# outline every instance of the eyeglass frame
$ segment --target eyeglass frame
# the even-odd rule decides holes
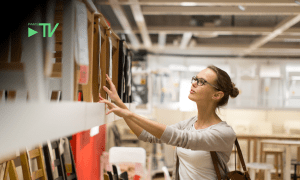
[[[220,91],[222,91],[214,85],[208,82],[204,79],[202,78],[198,78],[195,76],[193,76],[191,82],[192,84],[193,82],[193,80],[196,79],[197,81],[197,86],[202,86],[206,84],[206,83],[210,85],[216,89]],[[201,82],[201,85],[199,85],[200,81],[199,82],[200,79],[204,81],[203,85]]]

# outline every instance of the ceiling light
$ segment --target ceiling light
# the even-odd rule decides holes
[[[300,39],[284,39],[284,42],[300,42]]]
[[[170,64],[169,67],[170,70],[177,71],[187,71],[187,67],[183,65],[177,64]]]
[[[296,81],[297,79],[297,81],[300,80],[300,76],[291,76],[291,80],[292,80]]]
[[[295,0],[295,3],[299,5],[300,5],[300,2],[297,0]]]
[[[191,72],[199,72],[206,68],[206,66],[200,66],[192,65],[188,67],[188,70]]]
[[[241,5],[239,5],[238,8],[243,11],[245,11],[245,7]]]
[[[183,2],[179,4],[182,6],[194,6],[198,5],[194,2]]]

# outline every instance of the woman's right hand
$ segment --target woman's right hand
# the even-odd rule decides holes
[[[105,86],[103,86],[104,91],[105,90],[112,101],[113,102],[118,102],[120,100],[120,96],[119,98],[118,93],[115,86],[107,74],[106,75],[106,79],[108,82],[110,86],[110,90]]]

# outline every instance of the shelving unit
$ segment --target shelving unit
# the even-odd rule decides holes
[[[0,128],[1,136],[0,141],[1,145],[0,150],[0,163],[8,160],[15,156],[17,151],[32,146],[62,137],[67,136],[83,131],[117,120],[122,119],[112,113],[106,116],[105,114],[108,110],[103,103],[97,103],[99,100],[98,94],[101,93],[102,97],[109,98],[101,86],[106,85],[105,74],[109,73],[109,65],[112,64],[112,72],[111,77],[116,86],[118,85],[118,59],[119,43],[120,39],[108,25],[104,17],[99,13],[91,0],[85,0],[81,3],[85,4],[87,11],[87,18],[88,50],[89,56],[88,73],[88,83],[84,84],[79,84],[81,66],[77,63],[75,51],[75,41],[76,37],[75,24],[76,13],[75,15],[76,0],[70,0],[66,1],[56,0],[56,6],[50,3],[48,9],[52,9],[54,13],[46,15],[48,20],[54,23],[62,23],[57,29],[55,36],[43,38],[42,33],[38,33],[30,37],[24,37],[27,33],[27,27],[22,27],[19,36],[23,35],[20,41],[12,43],[11,51],[7,50],[7,57],[1,57],[0,62]],[[50,101],[52,91],[61,91],[61,101]],[[5,101],[5,91],[16,93],[15,97],[10,101]],[[37,12],[31,19],[32,22],[41,22],[41,12]],[[78,97],[77,93],[80,89],[83,93],[84,102],[78,102]],[[135,105],[126,103],[127,107],[134,111]],[[9,59],[8,54],[13,52],[16,54]],[[109,38],[111,38],[112,48],[112,53],[110,53],[110,42]],[[45,48],[42,44],[47,44]],[[112,57],[112,63],[109,61]],[[124,45],[128,48],[127,44]]]

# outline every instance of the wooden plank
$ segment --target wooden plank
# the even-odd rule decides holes
[[[92,90],[93,81],[92,77],[93,73],[93,44],[94,20],[94,16],[92,12],[91,13],[87,7],[87,17],[88,25],[87,29],[88,35],[88,42],[89,60],[89,67],[88,82],[86,85],[82,84],[83,100],[86,102],[93,102],[93,94],[94,94]]]
[[[56,51],[55,56],[54,54],[54,58],[62,58],[62,51]]]
[[[80,68],[79,66],[75,61],[74,66],[74,95],[73,99],[74,101],[78,101],[78,96],[79,86],[81,87],[79,83],[80,75]]]
[[[109,75],[110,63],[110,45],[109,38],[111,37],[111,33],[110,29],[107,29],[106,32],[106,38],[107,36],[106,45],[106,53],[105,51],[106,55],[106,65],[105,69],[106,67],[105,73]],[[106,80],[105,84],[107,85],[105,85],[109,90],[110,88],[110,86],[108,82]],[[106,99],[108,99],[108,96],[106,96]]]
[[[0,70],[15,71],[23,71],[24,69],[23,63],[19,62],[12,62],[10,63],[0,62]]]
[[[61,78],[62,76],[61,77],[62,73],[62,63],[54,63],[53,65],[51,77],[56,78]]]
[[[63,11],[56,10],[55,12],[54,21],[55,25],[57,23],[62,23],[63,21]]]
[[[16,91],[8,91],[7,100],[10,101],[14,101],[16,97]]]
[[[61,63],[62,62],[62,58],[56,58],[56,63]]]
[[[55,45],[55,51],[62,51],[62,42],[56,42]]]
[[[93,68],[92,80],[93,84],[92,83],[93,100],[94,102],[98,102],[99,100],[99,94],[100,90],[99,86],[101,83],[99,80],[101,76],[100,73],[99,65],[100,61],[100,46],[99,36],[101,32],[101,29],[99,33],[99,25],[100,25],[99,21],[100,17],[98,16],[94,16],[94,28],[93,47],[93,64],[92,68]]]
[[[55,31],[55,38],[56,44],[58,42],[62,42],[62,31],[57,31],[59,30]]]
[[[38,149],[40,156],[37,157],[37,162],[39,170],[37,170],[42,172],[38,174],[39,176],[37,177],[42,179],[40,180],[47,180],[46,170],[45,165],[44,159],[41,146],[39,146]]]
[[[31,176],[30,173],[28,160],[27,155],[25,152],[22,152],[20,155],[21,163],[22,167],[22,171],[24,180],[31,180]]]
[[[64,10],[63,9],[63,0],[56,0],[56,6],[55,10],[60,11]]]
[[[34,172],[32,172],[32,178],[33,180],[43,177],[43,171],[44,170],[40,169]]]
[[[107,46],[108,36],[107,38],[106,30],[101,23],[100,27],[101,29],[101,33],[103,32],[103,34],[101,34],[101,46],[100,61],[101,75],[100,92],[100,93],[103,98],[107,98],[106,95],[107,94],[105,90],[104,91],[103,86],[106,86],[106,59],[107,54],[106,52],[109,46]]]
[[[37,157],[40,156],[40,153],[38,149],[34,149],[30,151],[29,152],[29,157],[30,155],[29,159],[32,159]]]
[[[7,180],[7,179],[9,172],[8,173],[9,166],[9,162],[6,162],[5,170],[4,175],[4,176],[3,180]]]
[[[7,163],[9,164],[8,169],[10,180],[18,180],[19,179],[17,174],[15,165],[13,160],[11,160]]]
[[[113,50],[112,55],[112,81],[116,88],[117,90],[118,88],[118,76],[119,70],[118,72],[119,66],[119,41],[120,43],[119,39],[116,39],[113,35],[112,37]]]

